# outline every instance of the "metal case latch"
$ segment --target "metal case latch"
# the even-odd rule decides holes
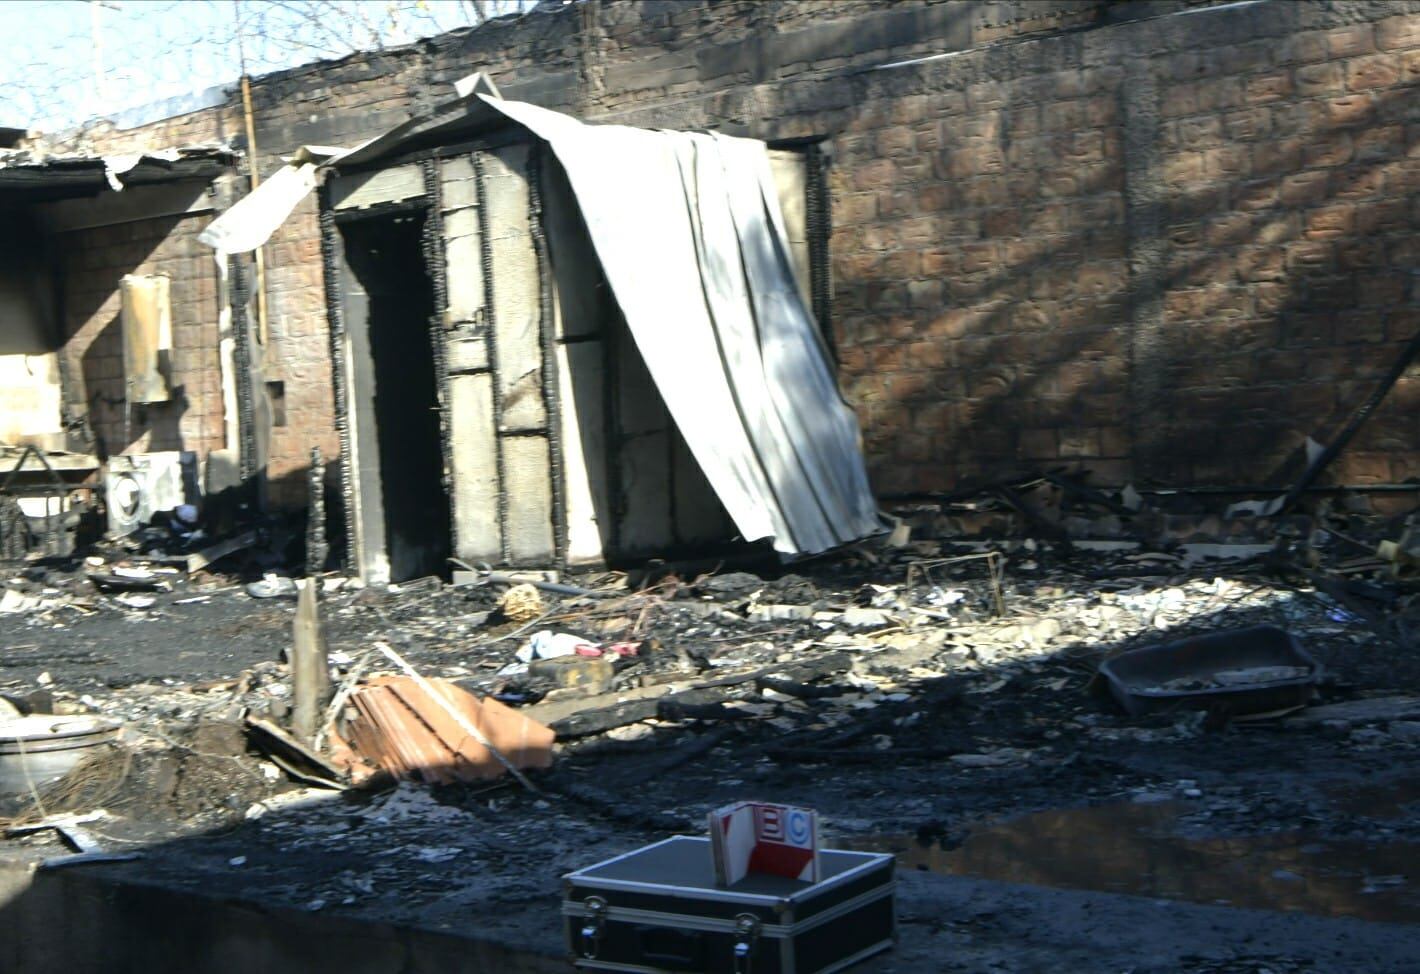
[[[760,935],[761,921],[751,914],[738,914],[735,919],[735,940],[733,950],[734,974],[751,974],[754,950]]]
[[[596,959],[604,932],[606,921],[607,902],[602,897],[592,896],[586,899],[584,905],[587,912],[584,923],[580,930],[582,956],[588,959]]]

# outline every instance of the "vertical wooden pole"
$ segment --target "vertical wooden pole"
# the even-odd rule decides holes
[[[290,660],[293,705],[292,728],[294,735],[306,743],[314,741],[330,689],[328,655],[319,609],[319,577],[309,576],[304,583],[298,583],[299,591],[293,631],[293,642]]]

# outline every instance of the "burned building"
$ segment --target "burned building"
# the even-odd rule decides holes
[[[121,156],[78,156],[15,150],[0,153],[0,207],[6,227],[0,258],[0,440],[6,451],[0,465],[6,488],[42,536],[56,517],[72,530],[74,510],[96,495],[108,494],[108,530],[121,535],[154,513],[240,482],[240,468],[259,465],[259,458],[243,453],[242,428],[251,424],[238,405],[238,386],[250,376],[249,336],[233,331],[226,272],[196,238],[231,195],[235,156],[229,148],[216,144]],[[11,523],[7,544],[12,554],[30,544],[23,524]]]
[[[111,577],[26,565],[0,591],[12,641],[0,659],[0,700],[29,711],[0,750],[17,771],[0,878],[0,969],[549,970],[576,963],[648,970],[729,968],[794,925],[696,917],[689,937],[676,914],[568,899],[568,872],[720,818],[750,795],[824,817],[826,841],[899,856],[898,901],[832,878],[848,905],[902,918],[892,969],[1413,971],[1420,753],[1420,513],[1420,297],[1415,270],[1420,198],[1420,2],[580,0],[408,45],[248,80],[252,94],[135,128],[95,125],[9,167],[50,178],[71,159],[87,180],[70,228],[46,230],[43,198],[15,203],[0,295],[15,381],[6,437],[112,479],[171,450],[167,495],[133,481],[107,491],[136,521],[189,488],[231,483],[273,512],[312,503],[304,585],[295,544],[254,547],[237,572],[189,573],[164,592],[136,543],[98,550]],[[167,165],[196,194],[119,219],[140,175]],[[51,781],[26,779],[29,742],[69,734],[62,716],[88,728]],[[901,516],[890,544],[857,544],[788,566],[772,559],[824,551],[879,530],[878,503]],[[159,147],[212,143],[199,178]],[[825,935],[854,924],[835,907],[797,916]],[[453,560],[523,569],[434,579]],[[819,955],[834,970],[867,956],[852,945]],[[716,552],[707,561],[626,566],[685,551]],[[719,551],[748,540],[765,557],[732,564]]]
[[[785,554],[813,553],[869,534],[881,527],[862,467],[854,418],[837,394],[827,342],[812,314],[814,262],[825,254],[823,195],[808,188],[821,177],[816,146],[769,152],[761,143],[631,129],[586,127],[555,113],[501,100],[490,81],[480,76],[459,83],[465,94],[353,151],[326,159],[320,204],[351,565],[365,578],[398,580],[441,571],[451,554],[468,563],[586,565],[768,537]],[[254,244],[247,227],[282,217],[295,201],[274,181],[270,199],[255,193],[204,235],[215,247]],[[610,163],[646,180],[637,188],[599,168]],[[300,159],[278,179],[297,180],[313,163]],[[586,172],[580,184],[568,176],[573,163]]]
[[[1307,440],[1328,446],[1392,371],[1396,380],[1325,474],[1331,482],[1402,495],[1419,470],[1413,366],[1398,365],[1415,335],[1413,25],[1409,4],[1017,3],[710,4],[653,1],[548,6],[411,46],[252,78],[249,114],[239,97],[132,128],[101,124],[31,142],[92,160],[208,143],[236,145],[234,200],[253,176],[271,177],[302,145],[351,147],[430,115],[450,83],[480,69],[499,81],[505,96],[592,122],[749,136],[804,158],[805,190],[779,193],[791,237],[802,221],[810,299],[860,423],[871,486],[881,497],[938,494],[969,484],[1046,469],[1090,477],[1094,485],[1287,490],[1307,465]],[[439,223],[446,261],[483,269],[474,207],[431,206],[424,169],[441,195],[453,162],[436,154],[471,133],[450,131],[400,151],[332,167],[345,196],[303,199],[257,250],[228,270],[234,342],[250,333],[251,363],[222,383],[217,262],[201,255],[203,337],[179,358],[218,367],[191,383],[178,437],[123,444],[125,420],[177,415],[173,404],[125,409],[109,375],[103,400],[75,391],[61,402],[120,452],[215,451],[276,510],[304,507],[311,447],[361,467],[346,486],[367,575],[389,556],[380,451],[387,450],[356,387],[377,365],[331,354],[331,324],[368,345],[369,286],[386,286],[360,257],[386,229],[409,241]],[[539,505],[528,532],[503,530],[506,512],[449,501],[449,553],[511,561],[662,550],[723,531],[683,520],[701,509],[685,453],[656,408],[645,426],[626,426],[603,401],[609,438],[631,444],[609,470],[595,539],[573,506],[593,503],[553,477],[525,497],[521,461],[562,471],[588,434],[538,419],[566,399],[543,365],[583,343],[555,341],[522,380],[499,368],[498,462],[485,493]],[[426,352],[439,377],[393,409],[421,415],[406,449],[465,483],[451,440],[472,435],[466,397],[485,383],[476,315],[485,285],[475,276],[448,275],[433,312],[454,314]],[[506,202],[525,239],[492,259],[546,264],[550,274],[526,276],[520,307],[557,328],[559,277],[554,152],[538,176],[545,253],[535,254],[523,199]],[[51,390],[10,410],[22,426],[33,409],[54,415],[53,384],[36,378],[37,357],[14,387]],[[483,158],[485,181],[527,180],[512,143]],[[147,223],[160,258],[208,216]],[[423,478],[393,505],[397,518],[446,503]],[[113,371],[115,359],[97,353],[75,370]],[[438,393],[439,436],[423,415]],[[400,201],[412,207],[399,224],[386,219]],[[381,201],[361,204],[361,177]],[[92,227],[74,241],[117,233]],[[395,532],[439,533],[413,522]]]

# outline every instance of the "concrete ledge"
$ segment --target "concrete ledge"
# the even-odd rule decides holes
[[[0,928],[8,932],[0,941],[0,970],[33,974],[113,974],[130,970],[153,974],[204,974],[338,971],[342,974],[491,974],[495,972],[566,972],[568,963],[555,949],[555,912],[548,912],[548,935],[527,949],[480,938],[476,920],[470,915],[468,932],[462,934],[344,916],[269,907],[258,902],[224,899],[220,889],[200,895],[111,875],[106,867],[83,867],[32,874],[29,861],[0,862]]]
[[[503,907],[496,920],[481,920],[471,905],[463,934],[359,916],[308,912],[225,898],[219,889],[199,895],[133,877],[143,862],[30,874],[28,862],[11,860],[0,862],[0,967],[25,974],[226,974],[237,970],[254,974],[386,974],[541,974],[571,969],[561,950],[556,894]],[[1413,970],[1414,926],[1254,910],[901,871],[898,876],[899,942],[895,950],[853,968],[856,974],[925,974],[949,969],[1088,974],[1114,974],[1123,968],[1158,973],[1190,969],[1198,962],[1282,957],[1337,974],[1399,974]],[[441,881],[436,869],[427,881]]]

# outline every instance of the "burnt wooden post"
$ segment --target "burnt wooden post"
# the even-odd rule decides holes
[[[329,695],[330,683],[327,650],[319,609],[319,578],[310,575],[300,586],[294,623],[290,667],[293,705],[291,730],[303,743],[310,743],[314,739]]]
[[[308,512],[306,555],[306,572],[308,576],[316,576],[323,572],[328,555],[324,501],[324,465],[319,447],[312,447],[310,454]]]

